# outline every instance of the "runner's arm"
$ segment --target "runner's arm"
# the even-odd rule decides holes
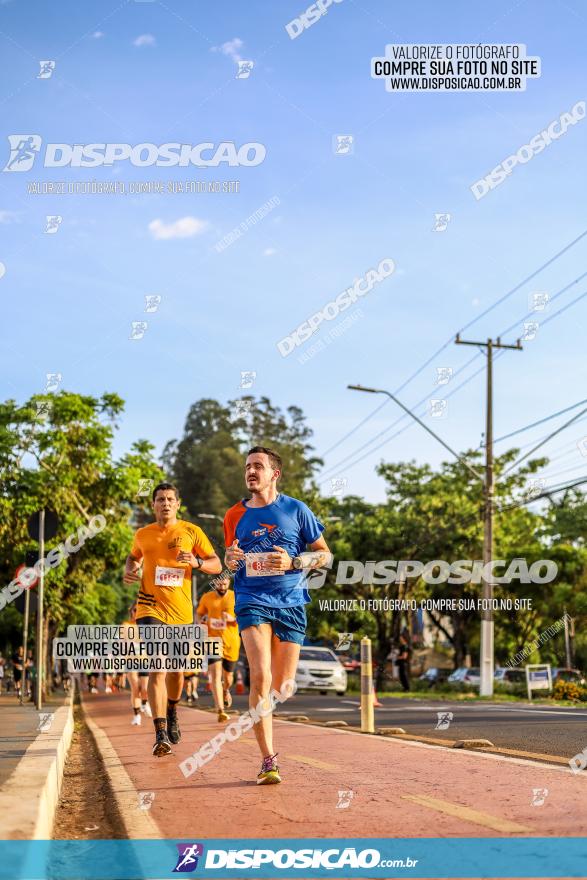
[[[302,566],[303,570],[326,567],[331,565],[333,557],[323,536],[321,536],[316,540],[307,546],[311,547],[309,552],[304,552],[299,555],[303,562]],[[274,546],[275,553],[271,554],[268,559],[272,569],[278,571],[290,571],[293,567],[293,559],[289,555],[286,550],[278,546]]]
[[[142,561],[129,554],[126,560],[123,581],[126,584],[132,584],[141,580],[141,576],[139,573],[142,563]]]
[[[216,553],[205,556],[196,556],[192,553],[187,551],[180,551],[177,556],[178,562],[186,563],[196,570],[204,574],[214,575],[222,573],[222,565],[220,560]]]

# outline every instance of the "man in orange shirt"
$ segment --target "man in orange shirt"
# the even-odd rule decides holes
[[[240,638],[235,613],[235,594],[230,588],[230,579],[226,573],[212,581],[213,589],[202,595],[197,608],[197,622],[206,624],[209,637],[223,638],[223,658],[208,658],[208,670],[213,699],[218,713],[218,722],[228,721],[229,716],[224,710],[232,705],[232,697],[230,691],[233,681],[235,664],[238,659],[240,648]]]
[[[219,574],[223,567],[208,538],[199,527],[177,518],[180,503],[178,490],[170,483],[164,481],[155,487],[152,497],[152,505],[156,521],[136,532],[131,552],[126,561],[124,583],[129,584],[141,582],[137,600],[136,621],[139,625],[188,625],[193,623],[191,574],[194,568],[205,574]],[[154,672],[149,674],[148,694],[156,735],[153,754],[158,757],[171,753],[171,744],[178,744],[181,738],[176,709],[182,695],[183,672]]]

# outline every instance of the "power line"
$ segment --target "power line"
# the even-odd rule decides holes
[[[567,428],[579,418],[587,412],[587,407],[565,423],[541,441],[507,468],[502,474],[503,477],[514,468],[540,448],[552,438]]]
[[[352,458],[400,422],[404,420],[404,415],[353,452],[348,455],[336,465],[327,468],[321,478],[329,478],[325,476],[336,470],[348,460]],[[356,461],[344,466],[349,470],[406,430],[413,425],[409,424],[368,452]],[[571,302],[556,312],[543,322],[543,326],[573,306],[587,295],[587,290]],[[463,387],[477,375],[485,369],[483,368],[474,373],[464,382],[450,393],[447,398],[451,396]],[[553,299],[558,297],[584,277],[587,273],[584,273],[557,293]],[[480,355],[476,355],[457,372],[461,372]],[[500,336],[517,326],[519,321],[506,330],[500,332]],[[422,404],[427,398],[427,396],[414,405],[414,409]],[[498,353],[495,358],[500,357],[502,353]],[[529,312],[525,317],[533,312]]]
[[[495,443],[508,439],[531,428],[535,427],[570,411],[578,406],[587,403],[587,399],[584,399],[570,406],[556,412],[550,415],[507,434],[495,440]]]
[[[461,328],[458,332],[462,333],[515,293],[522,287],[559,258],[587,235],[587,229],[532,273],[525,278],[500,298],[492,305]],[[454,337],[452,333],[448,340],[420,367],[393,392],[398,394],[419,375],[447,348],[452,344]],[[390,401],[386,400],[376,408],[329,448],[319,455],[323,458],[344,442],[383,408]],[[502,333],[509,332],[510,328]],[[352,455],[361,450],[356,450]]]

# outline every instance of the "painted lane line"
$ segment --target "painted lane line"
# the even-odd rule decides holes
[[[422,795],[402,795],[402,799],[433,809],[451,816],[506,834],[518,834],[533,833],[531,829],[503,818],[479,811],[457,804]]]

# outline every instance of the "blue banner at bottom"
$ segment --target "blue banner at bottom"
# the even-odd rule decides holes
[[[442,838],[394,838],[326,839],[306,839],[117,840],[55,841],[0,841],[0,880],[160,880],[184,874],[197,878],[312,878],[409,878],[416,880],[423,878],[564,878],[585,878],[587,874],[587,838]]]

